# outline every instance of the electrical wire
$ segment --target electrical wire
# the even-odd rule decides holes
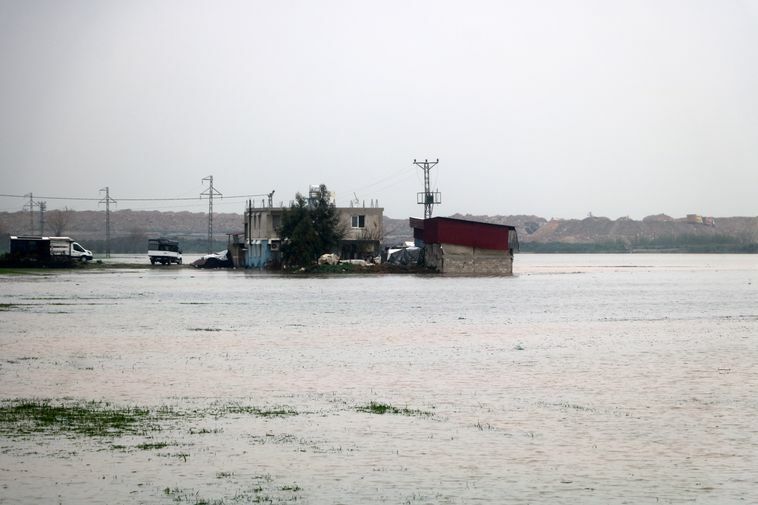
[[[203,199],[202,195],[197,197],[169,197],[147,198],[113,198],[118,201],[176,201],[182,201],[199,200]],[[100,201],[104,199],[102,198],[70,197],[36,195],[33,197],[37,199],[52,200],[85,201]],[[248,194],[246,195],[239,195],[223,196],[215,195],[216,198],[227,199],[233,199],[257,197],[261,197],[268,196],[268,194]],[[0,197],[29,199],[29,194],[24,195],[0,194]]]
[[[359,187],[354,190],[356,192],[362,191],[381,184],[394,178],[398,176],[402,176],[406,172],[410,171],[406,168],[402,168],[396,172],[372,182]]]

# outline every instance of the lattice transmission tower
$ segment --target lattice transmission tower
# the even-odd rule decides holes
[[[39,220],[39,235],[44,237],[45,219],[45,214],[47,206],[47,202],[45,201],[34,202],[39,208],[40,213]]]
[[[33,193],[28,194],[23,197],[29,197],[29,203],[24,205],[24,209],[29,209],[30,217],[29,234],[34,236],[34,209],[35,203],[33,199]]]
[[[208,181],[209,187],[199,195],[201,198],[205,196],[208,197],[209,202],[208,221],[208,253],[213,253],[213,200],[214,196],[223,197],[222,193],[216,190],[213,185],[213,176],[210,175],[202,179],[202,183]]]
[[[118,203],[110,197],[109,192],[109,187],[104,188],[99,190],[101,192],[105,192],[105,197],[99,201],[99,205],[100,204],[104,203],[106,207],[106,240],[105,249],[106,247],[105,256],[106,258],[110,258],[111,236],[110,213],[110,203]]]
[[[441,204],[441,193],[437,191],[431,191],[430,182],[430,171],[435,165],[439,163],[439,158],[435,161],[431,162],[425,159],[423,162],[419,162],[414,159],[413,164],[421,168],[424,173],[424,192],[417,192],[417,203],[424,205],[424,219],[428,219],[432,217],[433,207],[436,204]]]

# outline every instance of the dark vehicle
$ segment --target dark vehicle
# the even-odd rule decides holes
[[[171,264],[171,263],[182,264],[182,252],[177,241],[163,238],[148,239],[148,254],[151,264],[160,263],[164,265]]]
[[[26,263],[34,263],[69,262],[75,260],[84,262],[93,260],[93,254],[69,237],[27,236],[10,236],[10,255],[13,260]]]

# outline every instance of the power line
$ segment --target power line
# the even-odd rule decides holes
[[[142,201],[146,202],[151,201],[185,201],[198,200],[198,197],[157,197],[155,198],[119,198],[119,201]],[[37,196],[37,198],[49,200],[94,201],[100,202],[101,198],[74,197],[52,196]],[[257,197],[264,197],[269,195],[266,193],[259,194],[251,194],[226,196],[223,198],[230,199],[235,199]],[[21,195],[9,194],[0,194],[0,197],[15,198],[29,198],[30,194]]]
[[[384,183],[399,176],[404,179],[407,175],[407,169],[401,169],[394,173],[381,178],[371,183],[369,183],[354,189],[354,192],[362,192],[365,190]]]

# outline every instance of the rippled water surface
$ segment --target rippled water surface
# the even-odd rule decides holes
[[[94,400],[117,406],[172,412],[139,433],[91,436],[65,431],[17,432],[7,423],[0,433],[0,503],[438,503],[757,503],[758,491],[758,257],[746,255],[523,255],[516,256],[516,277],[366,276],[303,277],[172,267],[108,269],[29,275],[0,275],[0,398],[6,406],[22,398],[65,404]],[[383,415],[368,408],[373,402],[390,408]]]

